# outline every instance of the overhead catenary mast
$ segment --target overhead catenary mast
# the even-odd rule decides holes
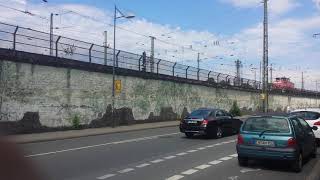
[[[262,80],[262,86],[263,84],[262,91],[262,109],[264,112],[268,112],[268,95],[269,91],[268,78],[268,0],[264,0],[264,18],[263,41],[263,47],[262,74],[263,75]]]

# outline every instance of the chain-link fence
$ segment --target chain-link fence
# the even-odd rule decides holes
[[[27,28],[12,25],[0,22],[0,48],[4,48],[40,54],[49,55],[57,57],[76,60],[109,66],[113,66],[113,49],[103,46],[61,36],[53,35],[52,41],[49,33],[42,32]],[[165,75],[206,82],[210,84],[215,84],[218,86],[234,86],[252,89],[260,89],[261,83],[257,81],[248,79],[240,78],[230,75],[197,68],[180,64],[173,62],[155,58],[148,57],[144,54],[136,54],[120,50],[116,50],[115,67],[147,72]]]

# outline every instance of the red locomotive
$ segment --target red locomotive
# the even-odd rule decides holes
[[[294,89],[294,83],[291,82],[289,78],[283,77],[279,78],[276,78],[276,81],[273,82],[272,87],[274,89]]]

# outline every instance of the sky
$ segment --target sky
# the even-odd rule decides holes
[[[41,0],[0,0],[0,22],[4,22],[47,32],[49,31],[49,19],[50,12],[60,14],[54,17],[55,34],[61,35],[102,45],[104,41],[103,31],[107,31],[108,44],[113,47],[113,13],[115,4],[124,14],[135,15],[135,19],[118,19],[117,26],[116,44],[118,49],[140,54],[144,51],[150,54],[150,36],[156,37],[155,44],[155,57],[192,66],[197,66],[197,54],[200,53],[201,68],[235,75],[235,62],[238,58],[243,63],[242,76],[246,78],[254,79],[255,71],[257,80],[259,80],[259,64],[262,58],[263,32],[263,5],[260,0],[203,0],[199,1],[183,0],[134,0],[48,0],[47,4]],[[313,34],[320,33],[320,0],[269,0],[269,61],[273,68],[273,77],[287,76],[295,83],[297,88],[301,88],[301,75],[304,71],[305,87],[312,90],[316,90],[316,81],[320,79],[320,45],[320,36],[315,38]],[[10,7],[16,9],[33,13],[38,16],[32,16],[10,9]]]

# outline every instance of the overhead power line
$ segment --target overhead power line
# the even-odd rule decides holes
[[[12,7],[1,4],[0,3],[0,7],[6,8],[11,10],[23,13],[27,15],[34,16],[45,20],[49,21],[49,19],[40,15],[36,14],[26,10],[22,10]]]

